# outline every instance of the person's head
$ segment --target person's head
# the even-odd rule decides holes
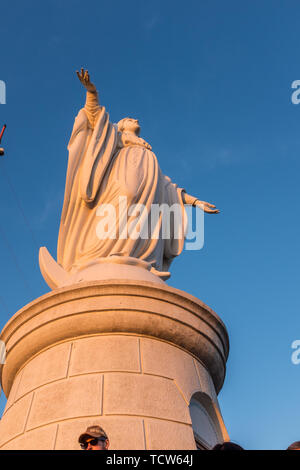
[[[97,425],[89,426],[84,433],[80,435],[78,440],[82,449],[85,450],[107,450],[109,446],[109,441],[108,437],[103,429]]]
[[[128,132],[133,133],[138,136],[140,132],[140,128],[138,120],[131,118],[128,117],[123,119],[118,122],[118,131],[121,132]]]
[[[228,441],[229,442],[220,443],[215,445],[212,449],[213,450],[226,451],[230,451],[245,450],[240,446],[232,442]]]
[[[288,450],[300,450],[300,441],[296,441],[291,444],[289,446],[287,449]]]

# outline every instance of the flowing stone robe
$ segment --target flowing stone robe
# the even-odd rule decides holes
[[[116,255],[138,258],[151,264],[153,272],[158,275],[167,271],[174,257],[180,254],[183,248],[186,229],[186,216],[183,199],[183,189],[178,187],[166,176],[162,174],[155,153],[141,145],[122,145],[117,126],[109,121],[109,116],[104,107],[95,106],[93,94],[88,92],[86,106],[78,112],[68,146],[69,156],[64,200],[58,242],[57,261],[65,270],[71,274],[96,259]],[[121,224],[126,229],[134,227],[138,219],[140,235],[136,239],[131,236],[120,236],[120,231],[114,239],[115,228],[113,223],[108,224],[111,238],[98,238],[97,227],[101,218],[96,213],[107,204],[112,204],[115,209],[117,229]],[[165,204],[169,207],[178,203],[180,210],[180,221],[175,219],[176,228],[171,227],[169,240],[163,238],[163,212],[155,221],[154,231],[149,232],[151,225],[150,215],[153,204]],[[142,204],[145,209],[137,218],[138,212],[128,217],[133,204]]]

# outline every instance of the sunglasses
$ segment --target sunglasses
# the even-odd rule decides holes
[[[87,449],[89,443],[92,446],[96,446],[98,443],[98,441],[103,441],[104,443],[106,439],[104,438],[93,438],[91,439],[87,439],[84,443],[80,443],[81,448],[85,450]]]

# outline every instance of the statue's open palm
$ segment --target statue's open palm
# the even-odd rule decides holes
[[[202,209],[204,212],[209,213],[215,214],[220,212],[217,208],[216,210],[216,206],[214,205],[204,201],[197,200],[194,202],[194,206],[196,206]]]
[[[90,81],[90,77],[88,71],[89,70],[84,70],[82,67],[80,72],[76,71],[78,78],[84,87],[90,92],[96,92],[96,88],[94,84]]]

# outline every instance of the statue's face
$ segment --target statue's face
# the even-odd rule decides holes
[[[126,119],[123,125],[124,129],[124,131],[131,132],[137,135],[138,136],[140,132],[140,128],[138,120],[130,118]]]

